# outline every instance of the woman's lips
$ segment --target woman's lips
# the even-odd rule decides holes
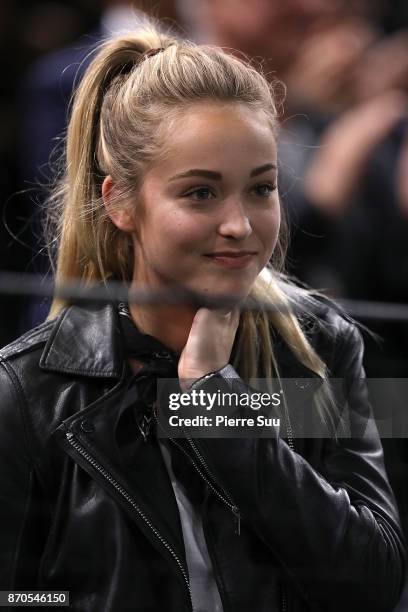
[[[205,256],[213,261],[217,264],[226,268],[233,269],[241,269],[247,267],[253,260],[256,254],[255,252],[245,252],[229,253],[219,252],[221,253],[206,254]]]

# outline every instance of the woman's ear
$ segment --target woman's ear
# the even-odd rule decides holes
[[[111,220],[116,227],[122,231],[128,233],[136,233],[136,226],[133,207],[131,207],[125,202],[121,203],[114,183],[112,177],[109,175],[105,177],[102,186],[102,197],[107,212]]]

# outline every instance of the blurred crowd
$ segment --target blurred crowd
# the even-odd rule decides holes
[[[43,1],[35,3],[2,0],[0,7],[0,46],[3,52],[3,72],[0,84],[0,189],[2,217],[0,232],[1,270],[46,273],[49,269],[41,236],[41,205],[45,192],[41,187],[52,181],[53,165],[61,148],[72,89],[86,65],[87,54],[100,39],[121,30],[139,26],[142,10],[159,18],[181,36],[217,45],[252,58],[274,82],[282,103],[279,142],[280,192],[292,236],[287,268],[289,274],[336,297],[408,303],[408,5],[402,1],[370,0],[168,0],[126,2],[122,0]],[[379,344],[367,337],[366,370],[371,377],[408,377],[408,322],[371,321],[367,324],[383,338]],[[2,346],[46,317],[48,301],[1,299],[0,341]],[[408,469],[407,452],[393,446],[387,450],[392,482],[399,489]],[[408,508],[403,494],[399,501],[406,519]]]

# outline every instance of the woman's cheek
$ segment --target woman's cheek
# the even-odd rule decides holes
[[[175,229],[174,236],[178,238],[179,244],[183,246],[183,250],[194,251],[201,250],[200,245],[208,244],[213,239],[216,234],[216,228],[211,224],[202,216],[197,216],[192,219],[190,218],[180,218]]]

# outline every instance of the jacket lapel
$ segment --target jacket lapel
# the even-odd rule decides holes
[[[84,377],[111,379],[113,384],[101,386],[101,398],[84,407],[79,406],[77,411],[59,425],[53,434],[59,446],[104,488],[108,494],[114,497],[123,509],[137,524],[157,549],[169,559],[174,567],[174,555],[170,553],[170,548],[185,567],[185,555],[178,509],[171,483],[155,436],[151,436],[144,442],[137,425],[134,408],[136,399],[128,384],[131,373],[123,357],[117,310],[111,303],[103,306],[71,306],[60,314],[41,357],[40,366],[43,370]]]
[[[133,417],[133,405],[128,405],[124,399],[124,390],[126,386],[121,381],[111,392],[63,422],[54,433],[57,442],[70,457],[98,482],[109,495],[113,496],[123,509],[135,522],[160,553],[168,558],[174,569],[174,555],[169,554],[170,548],[185,566],[185,555],[178,509],[171,484],[155,436],[150,436],[145,443]]]

